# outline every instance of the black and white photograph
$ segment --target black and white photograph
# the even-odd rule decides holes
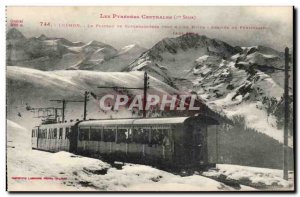
[[[293,6],[6,6],[5,54],[6,90],[6,190],[10,192],[36,191],[43,192],[227,192],[295,192],[295,186],[295,93],[295,65],[294,22],[295,11]]]

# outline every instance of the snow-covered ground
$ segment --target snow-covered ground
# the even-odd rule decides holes
[[[275,170],[242,166],[228,165],[217,165],[217,169],[211,170],[202,174],[196,173],[190,176],[184,176],[177,175],[144,165],[130,164],[125,164],[122,169],[118,169],[103,161],[96,159],[84,157],[65,152],[51,153],[35,150],[31,150],[28,140],[30,133],[19,125],[9,120],[7,123],[8,142],[7,155],[7,169],[8,191],[31,191],[35,190],[44,191],[139,191],[240,191],[252,191],[264,186],[274,186],[273,189],[292,189],[292,178],[289,182],[282,180],[279,170]],[[222,175],[232,179],[237,180],[237,186],[223,183],[222,179],[217,179]],[[249,180],[248,183],[245,179]]]
[[[183,177],[159,170],[149,166],[130,164],[125,165],[121,171],[100,160],[78,156],[66,152],[52,153],[43,152],[34,150],[25,152],[17,149],[9,149],[8,160],[8,169],[9,191],[16,190],[48,190],[52,191],[57,190],[82,190],[115,191],[133,191],[140,190],[163,191],[175,190],[178,191],[191,191],[195,190],[199,191],[216,190],[235,190],[224,184],[208,178],[198,175]],[[26,177],[27,180],[16,180],[12,177]],[[41,180],[28,180],[31,177],[43,178]],[[55,179],[45,180],[47,177]],[[252,188],[244,187],[247,190]],[[106,174],[101,174],[107,172]]]
[[[224,180],[237,182],[243,184],[257,188],[262,189],[272,190],[273,189],[278,190],[282,189],[283,190],[292,190],[293,188],[294,174],[291,170],[289,173],[289,181],[282,179],[283,174],[283,170],[252,167],[227,164],[217,164],[216,169],[212,169],[206,172],[203,172],[202,175],[204,176],[213,178],[217,180]]]

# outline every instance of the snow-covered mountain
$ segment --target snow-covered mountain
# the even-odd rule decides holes
[[[21,32],[14,28],[12,28],[7,33],[7,42],[6,46],[7,50],[7,54],[6,58],[8,66],[18,66],[32,68],[42,70],[62,70],[67,69],[110,71],[120,71],[126,67],[130,63],[144,52],[146,49],[137,45],[130,45],[118,50],[107,44],[95,40],[86,44],[82,42],[72,42],[64,38],[52,38],[42,35],[38,37],[26,38]]]
[[[17,30],[13,28],[8,31],[7,36],[7,44],[6,42],[7,54],[6,58],[7,62],[7,65],[11,66],[13,65],[25,67],[33,68],[41,70],[52,70],[63,69],[68,68],[68,64],[72,65],[73,64],[80,60],[80,54],[75,51],[69,49],[75,47],[81,46],[84,44],[80,42],[74,43],[69,41],[63,38],[49,38],[44,35],[38,37],[26,38]]]
[[[159,79],[164,80],[166,74],[170,77],[181,77],[194,66],[194,61],[199,57],[205,55],[212,55],[221,58],[228,58],[242,50],[240,47],[233,47],[222,41],[214,39],[210,39],[205,36],[201,36],[197,34],[193,34],[189,33],[175,38],[166,38],[160,41],[142,55],[132,63],[128,67],[125,71],[145,70],[152,74]]]
[[[263,46],[241,47],[238,46],[234,47],[222,41],[195,34],[190,33],[174,38],[166,38],[156,44],[128,66],[124,71],[146,71],[162,81],[185,91],[196,94],[202,98],[210,107],[224,112],[229,116],[241,116],[245,117],[247,125],[274,137],[282,142],[282,132],[280,128],[280,122],[283,116],[282,101],[284,76],[284,54],[274,49]],[[292,92],[293,86],[293,80],[290,76],[290,92]]]
[[[125,68],[134,60],[142,54],[146,49],[137,45],[132,44],[134,45],[129,45],[124,47],[119,50],[117,50],[111,47],[106,46],[102,47],[98,45],[96,51],[92,51],[86,55],[86,57],[83,61],[78,64],[71,67],[69,69],[92,70],[110,72],[119,72],[123,70]],[[88,47],[90,47],[89,45],[88,43]],[[86,47],[85,50],[87,49]]]

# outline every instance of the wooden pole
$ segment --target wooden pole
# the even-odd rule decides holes
[[[287,156],[288,150],[288,131],[289,113],[289,95],[288,91],[289,85],[289,80],[288,82],[289,76],[288,72],[289,68],[289,48],[286,47],[285,50],[285,70],[284,97],[284,136],[283,155],[283,178],[286,180],[288,180],[288,154]]]
[[[62,121],[64,124],[65,118],[65,101],[63,98],[62,103]]]
[[[144,93],[143,108],[143,118],[146,118],[146,111],[147,97],[148,80],[147,72],[145,72],[144,75]]]
[[[86,120],[87,112],[86,108],[87,108],[88,94],[87,90],[86,92],[85,90],[84,97],[84,109],[83,120]]]
[[[219,149],[218,144],[219,146],[218,132],[218,125],[216,125],[216,165],[218,163],[219,153]]]

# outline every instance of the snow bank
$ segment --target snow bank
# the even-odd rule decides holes
[[[31,147],[31,133],[25,128],[14,122],[10,120],[7,120],[7,131],[6,129],[7,137],[7,146],[13,148],[17,148],[30,149]]]
[[[272,169],[253,167],[235,165],[223,164],[217,164],[217,168],[203,173],[203,175],[209,177],[220,178],[228,180],[234,180],[238,181],[242,184],[246,184],[252,186],[261,188],[270,189],[270,190],[274,189],[278,190],[278,188],[285,190],[293,190],[293,184],[294,176],[293,172],[289,172],[289,180],[287,181],[282,178],[283,174],[283,170]]]
[[[125,164],[121,170],[112,167],[108,164],[100,160],[78,156],[66,152],[50,153],[38,151],[20,151],[8,148],[8,191],[27,191],[31,190],[38,191],[124,191],[234,191],[236,189],[214,180],[198,175],[183,177],[159,170],[149,166],[132,164]],[[23,177],[28,178],[25,180],[16,180],[12,177]],[[249,190],[254,189],[249,187],[242,187],[241,190]],[[30,180],[31,177],[41,178],[41,180]]]

